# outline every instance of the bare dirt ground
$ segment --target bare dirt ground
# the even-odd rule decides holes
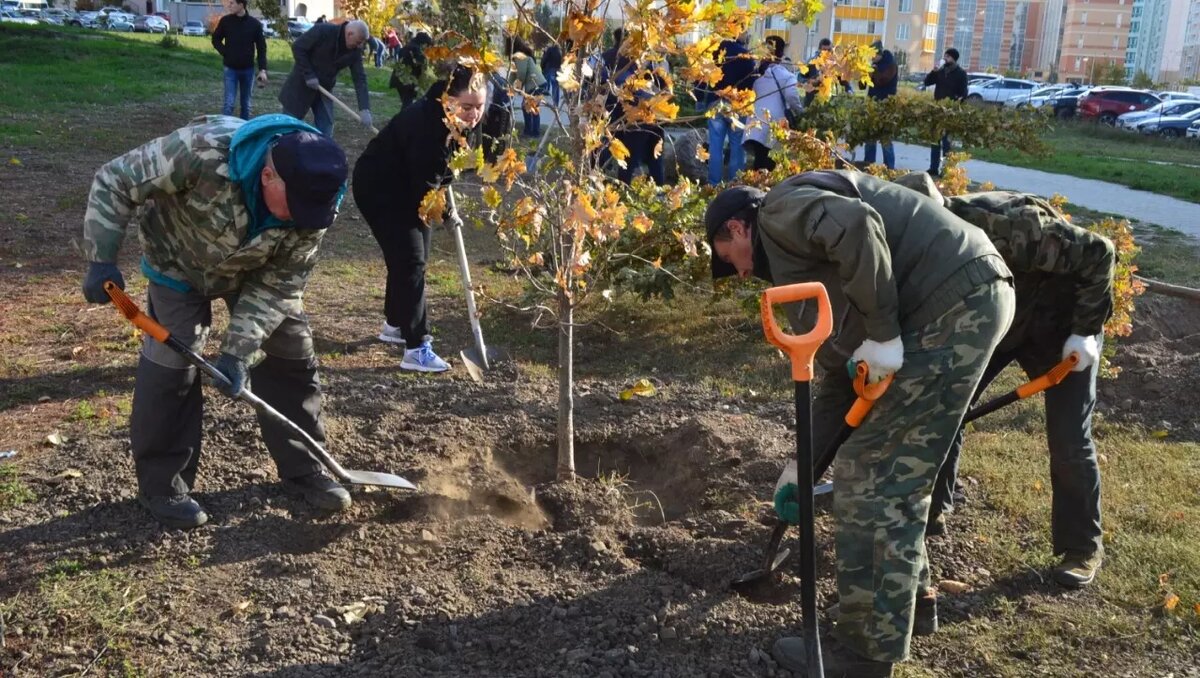
[[[371,339],[378,330],[383,268],[365,225],[350,204],[331,233],[308,300],[322,362],[331,450],[347,467],[396,471],[424,485],[419,494],[356,490],[350,512],[322,516],[280,490],[250,413],[206,389],[205,453],[196,496],[211,514],[210,525],[187,533],[160,529],[136,503],[126,426],[137,340],[110,308],[85,306],[77,289],[84,268],[71,253],[92,171],[125,145],[167,131],[183,120],[131,107],[128,128],[67,153],[34,155],[4,148],[23,162],[1,167],[0,250],[0,447],[17,451],[15,476],[32,496],[0,510],[1,675],[372,676],[786,676],[766,654],[775,638],[799,628],[798,605],[788,596],[753,601],[728,591],[730,578],[755,566],[770,528],[766,501],[781,464],[793,449],[790,402],[728,395],[665,371],[655,375],[659,395],[626,403],[615,396],[629,381],[587,374],[618,371],[626,358],[598,327],[582,330],[578,465],[585,479],[574,485],[553,484],[554,386],[549,374],[520,361],[500,367],[484,385],[473,384],[459,368],[451,376],[417,377],[399,372],[399,355]],[[930,542],[938,576],[972,584],[970,593],[943,598],[944,634],[914,641],[914,660],[902,675],[977,676],[1032,675],[1131,676],[1197,676],[1195,647],[1136,635],[1070,640],[1067,651],[1002,658],[961,639],[1015,610],[1044,611],[1061,604],[1107,610],[1095,593],[1064,593],[1036,571],[993,576],[974,527],[989,511],[987,487],[967,482],[968,504],[954,516],[954,531]],[[1102,395],[1107,403],[1156,398],[1149,425],[1165,419],[1179,432],[1195,431],[1185,390],[1196,371],[1197,325],[1168,304],[1146,304],[1151,321],[1117,358],[1132,378]],[[465,346],[469,337],[456,295],[435,287],[431,313],[442,321],[438,345]],[[819,524],[820,594],[829,603],[834,593],[830,520],[824,515]],[[122,267],[136,292],[136,247],[131,237]],[[1170,379],[1142,377],[1139,369],[1170,366]],[[355,129],[345,136],[353,156],[366,142]],[[550,339],[524,347],[545,361]],[[442,251],[433,273],[453,270]],[[1052,634],[1058,623],[1048,611],[1041,619]],[[487,259],[477,233],[471,249]],[[789,564],[783,591],[796,580]]]

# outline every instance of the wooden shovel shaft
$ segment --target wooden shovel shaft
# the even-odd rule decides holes
[[[317,90],[323,95],[339,106],[356,120],[361,123],[361,117],[358,113],[329,91],[319,84]],[[379,130],[375,127],[371,125],[371,129],[374,134],[378,134]]]

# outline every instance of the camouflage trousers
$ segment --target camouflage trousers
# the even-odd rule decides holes
[[[976,288],[950,310],[924,327],[901,334],[905,349],[904,364],[861,427],[842,445],[834,465],[834,505],[839,615],[835,636],[857,654],[879,661],[896,662],[908,659],[917,592],[930,584],[924,538],[934,482],[991,355],[1010,326],[1015,306],[1015,294],[1009,282],[999,280]],[[847,380],[844,389],[835,383],[823,384],[822,392],[849,390],[848,378],[844,370],[828,373],[833,381]]]

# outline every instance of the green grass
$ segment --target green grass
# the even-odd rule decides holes
[[[121,33],[68,28],[0,24],[0,100],[5,101],[5,115],[0,118],[0,137],[23,147],[71,147],[83,136],[93,137],[96,130],[123,123],[132,107],[147,104],[178,113],[181,121],[205,111],[196,111],[195,97],[210,97],[209,112],[219,112],[222,77],[222,62],[207,38],[180,36],[181,46],[172,50],[159,47],[160,35]],[[271,86],[255,93],[254,113],[279,111],[276,95],[293,64],[289,44],[279,40],[269,40],[268,53]],[[368,84],[373,92],[386,92],[390,71],[367,66]],[[376,119],[384,120],[400,108],[397,97],[377,97]],[[354,105],[349,75],[343,71],[338,94]]]
[[[0,510],[11,508],[35,500],[36,496],[20,478],[16,468],[9,463],[0,464]]]
[[[1059,125],[1045,138],[1052,151],[1046,156],[1032,156],[1010,149],[972,149],[972,156],[981,160],[1111,182],[1137,189],[1176,197],[1194,202],[1200,202],[1200,144],[1190,139],[1171,140],[1145,136],[1091,123],[1067,123]]]
[[[1136,260],[1139,269],[1138,273],[1146,277],[1174,284],[1196,287],[1200,285],[1200,266],[1196,266],[1200,258],[1200,241],[1177,231],[1156,227],[1139,228],[1135,234],[1143,249]]]

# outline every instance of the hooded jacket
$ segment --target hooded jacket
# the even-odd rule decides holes
[[[836,336],[819,355],[826,366],[844,361],[866,338],[884,342],[927,325],[951,309],[976,287],[1012,276],[987,237],[931,199],[873,176],[851,171],[821,171],[793,176],[771,189],[757,214],[760,245],[775,285],[815,280],[825,284],[833,306]]]
[[[97,171],[88,199],[81,248],[88,261],[115,262],[129,224],[139,208],[138,231],[143,251],[142,272],[157,284],[210,297],[237,295],[222,350],[249,361],[255,359],[260,345],[286,317],[303,317],[303,292],[325,230],[295,230],[290,223],[270,217],[261,201],[259,178],[270,145],[276,136],[295,131],[318,131],[297,119],[278,114],[258,117],[249,122],[231,116],[205,116],[106,163]]]

